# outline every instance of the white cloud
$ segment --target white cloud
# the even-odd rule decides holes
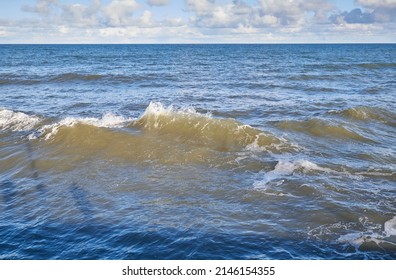
[[[214,0],[204,0],[200,1],[186,0],[186,4],[189,10],[195,13],[195,17],[193,17],[192,24],[199,27],[220,28],[235,28],[242,23],[248,23],[250,15],[252,11],[252,7],[248,5],[241,1],[232,1],[232,3],[222,4],[224,5],[219,4]]]
[[[241,24],[237,27],[237,28],[232,31],[233,33],[242,34],[256,34],[260,33],[260,29],[252,27],[253,26],[249,26]]]
[[[158,42],[158,40],[163,43],[168,41],[173,42],[190,42],[197,39],[204,37],[203,35],[195,30],[190,28],[186,26],[174,27],[161,27],[157,26],[157,27],[148,28],[130,27],[123,28],[119,27],[111,27],[103,28],[99,29],[97,36],[101,38],[107,42],[112,42],[116,41],[122,43],[135,43],[154,42]]]
[[[240,25],[249,26],[260,28],[279,26],[279,28],[284,28],[281,26],[290,26],[301,27],[313,23],[323,23],[328,21],[328,14],[335,8],[326,0],[291,0],[287,1],[265,0],[259,0],[256,5],[250,5],[241,0],[230,1],[225,4],[222,2],[214,0],[204,0],[200,1],[186,0],[186,4],[189,10],[195,13],[193,20],[194,24],[200,27],[208,27],[235,28]]]
[[[9,35],[9,33],[5,28],[1,27],[0,28],[0,37],[4,37]]]
[[[365,32],[369,34],[370,34],[374,31],[382,30],[382,27],[377,25],[366,25],[354,23],[341,23],[343,24],[333,26],[332,29],[336,31],[340,31],[347,32],[350,34],[349,32],[351,31],[360,32]]]
[[[140,18],[140,22],[141,26],[148,27],[153,26],[154,24],[153,17],[151,12],[147,10],[145,10]]]
[[[265,15],[261,17],[261,20],[264,25],[273,26],[277,24],[278,24],[278,18],[272,15]]]
[[[133,14],[138,10],[139,4],[134,0],[113,0],[110,4],[103,9],[103,13],[106,19],[108,24],[112,26],[123,26],[127,25],[131,22]]]
[[[28,5],[22,6],[22,10],[28,12],[32,12],[45,15],[49,15],[53,10],[55,8],[59,5],[59,0],[37,0],[37,1],[36,5],[32,6],[26,6]]]
[[[210,12],[214,6],[214,0],[187,0],[185,1],[188,8],[193,11],[199,16],[205,15],[209,13],[211,13]]]
[[[71,29],[69,27],[65,26],[59,26],[58,30],[61,35],[64,35],[70,32]]]
[[[317,21],[323,21],[327,20],[327,15],[334,7],[326,0],[291,0],[287,1],[265,0],[259,0],[260,4],[263,14],[277,17],[282,25],[292,25],[301,23],[302,19],[306,19],[308,17],[307,13],[313,13],[313,18]]]
[[[163,24],[166,26],[171,26],[175,27],[186,26],[187,23],[181,18],[166,18],[165,20],[164,18]]]
[[[62,24],[66,24],[70,25],[83,27],[90,26],[95,26],[99,24],[99,19],[97,15],[99,10],[97,6],[92,5],[88,7],[80,4],[71,4],[62,6],[62,12],[61,16]]]

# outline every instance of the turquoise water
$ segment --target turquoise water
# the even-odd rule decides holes
[[[0,247],[0,259],[396,259],[396,151],[395,147],[396,117],[396,45],[0,45]]]

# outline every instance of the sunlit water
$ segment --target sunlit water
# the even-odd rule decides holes
[[[396,45],[29,45],[0,45],[0,259],[324,259],[396,259]]]

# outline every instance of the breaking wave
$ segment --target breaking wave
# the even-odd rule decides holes
[[[106,114],[101,118],[80,118],[68,117],[58,122],[45,125],[35,130],[29,137],[30,139],[43,138],[46,140],[58,140],[67,133],[73,134],[77,137],[77,131],[82,135],[87,134],[82,131],[84,129],[92,131],[102,128],[124,128],[123,133],[129,134],[133,136],[137,136],[171,140],[178,143],[183,143],[207,147],[220,151],[238,151],[252,146],[265,147],[273,151],[284,148],[291,148],[287,144],[285,140],[263,132],[248,125],[243,124],[233,119],[221,119],[211,117],[209,114],[203,114],[197,113],[193,108],[175,109],[173,106],[165,107],[160,103],[153,103],[152,101],[141,116],[134,120],[112,114]],[[107,133],[115,133],[115,130],[106,130]]]
[[[31,116],[21,112],[15,112],[11,110],[4,109],[0,109],[0,130],[22,131],[31,130],[41,122],[40,118],[36,116]]]
[[[233,119],[219,119],[211,117],[209,114],[201,114],[190,108],[177,110],[170,106],[166,108],[160,103],[150,103],[142,116],[131,124],[130,127],[140,128],[146,131],[174,137],[181,140],[205,146],[211,147],[216,150],[223,151],[237,151],[245,148],[251,145],[255,145],[259,147],[265,147],[274,151],[277,149],[288,148],[283,140],[247,125],[241,123]]]
[[[43,119],[36,116],[8,110],[0,110],[0,129],[7,131],[25,131],[25,134],[30,141],[42,148],[43,153],[42,157],[51,158],[58,158],[62,156],[74,158],[100,157],[104,159],[118,159],[136,162],[154,161],[162,163],[191,163],[204,162],[219,166],[230,163],[238,165],[237,160],[239,152],[251,154],[257,152],[279,153],[295,151],[296,147],[286,140],[239,122],[231,118],[216,118],[208,114],[197,113],[193,108],[184,108],[178,109],[172,106],[167,107],[159,103],[151,102],[139,118],[134,119],[110,113],[105,114],[101,117],[95,118],[67,117],[58,121],[51,119]]]
[[[34,139],[39,137],[44,136],[45,140],[48,140],[52,138],[58,133],[60,129],[68,127],[81,126],[104,127],[104,128],[115,127],[122,127],[129,119],[109,113],[107,113],[101,118],[80,118],[68,117],[60,121],[53,124],[44,125],[44,126],[40,128],[29,136],[30,139]]]

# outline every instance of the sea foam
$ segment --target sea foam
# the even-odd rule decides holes
[[[356,180],[360,180],[364,177],[360,175],[355,175],[350,173],[346,171],[339,171],[326,167],[322,167],[308,160],[303,159],[293,161],[283,160],[279,160],[272,171],[263,171],[258,174],[260,178],[253,183],[253,187],[256,189],[266,190],[269,186],[271,182],[275,182],[277,186],[278,186],[282,183],[284,178],[293,174],[298,171],[300,173],[305,174],[309,174],[313,172],[320,172],[325,173],[332,176],[339,177],[347,177],[352,178]]]
[[[52,124],[46,125],[42,127],[34,133],[30,134],[28,139],[34,139],[45,135],[44,139],[46,140],[50,139],[57,134],[60,128],[65,127],[72,127],[78,124],[83,124],[98,127],[121,127],[127,122],[131,120],[123,117],[115,115],[111,113],[106,113],[100,118],[82,118],[68,117],[58,122]]]
[[[392,236],[396,236],[396,216],[390,220],[386,221],[384,225],[384,231],[385,235],[389,237]]]
[[[392,237],[396,236],[396,216],[389,220],[384,223],[384,230],[375,232],[375,228],[379,228],[381,225],[372,226],[368,228],[366,232],[354,232],[345,234],[340,236],[337,241],[341,243],[348,243],[357,249],[359,249],[363,244],[371,242],[375,243],[379,248],[383,248],[385,246],[395,248],[396,245]]]
[[[0,109],[0,129],[3,130],[20,131],[24,131],[33,129],[36,125],[40,123],[40,118],[36,116],[27,115],[27,114],[20,112],[15,112],[11,110],[4,109]]]

